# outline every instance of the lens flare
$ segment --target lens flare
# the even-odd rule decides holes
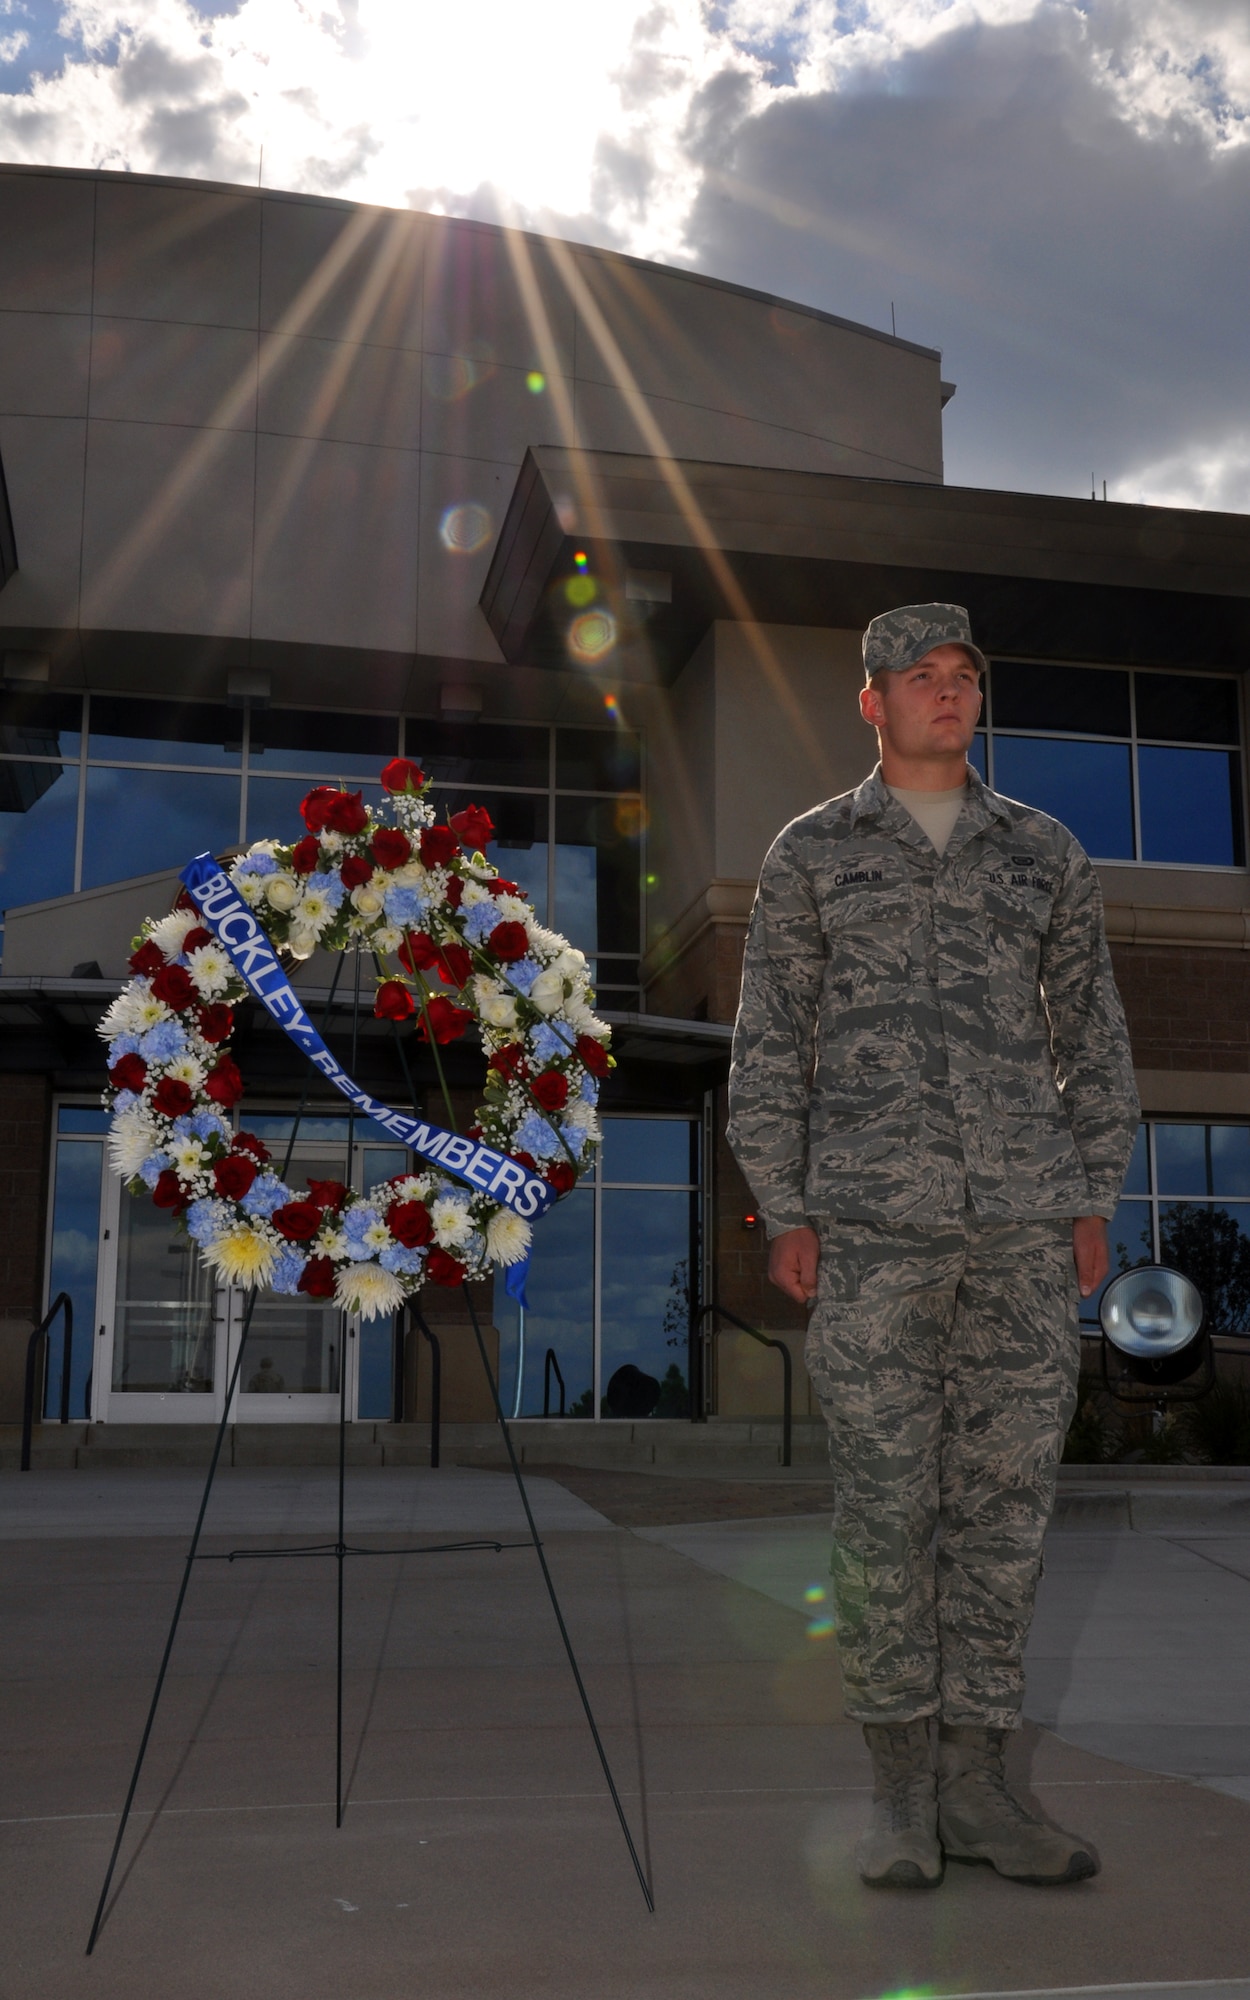
[[[567,602],[578,608],[583,608],[594,602],[598,590],[597,581],[586,572],[580,572],[565,583],[564,592]]]
[[[835,1623],[832,1617],[825,1616],[808,1623],[806,1635],[809,1640],[821,1640],[831,1637],[835,1630]]]
[[[542,394],[546,388],[546,379],[543,373],[537,370],[532,370],[527,374],[526,383],[527,390],[534,395]]]
[[[617,628],[615,618],[606,610],[584,612],[571,623],[568,635],[568,649],[575,660],[581,663],[595,665],[611,653],[617,643]]]
[[[648,824],[645,806],[640,799],[621,798],[617,801],[614,811],[614,827],[617,834],[624,839],[638,839]]]
[[[588,557],[584,551],[578,551],[574,553],[573,560],[575,567],[581,571],[585,571],[588,565]]]
[[[484,342],[473,342],[462,352],[448,356],[428,356],[426,363],[426,379],[431,395],[437,400],[447,403],[460,402],[478,386],[491,378],[497,372],[493,350]]]
[[[603,695],[603,705],[613,720],[619,723],[622,719],[618,695],[610,692]]]
[[[448,551],[457,555],[471,555],[483,548],[490,540],[493,530],[493,522],[489,511],[478,503],[468,502],[449,506],[441,517],[439,527],[440,540]]]
[[[824,1602],[827,1594],[824,1586],[813,1584],[806,1587],[803,1594],[805,1602],[809,1604],[818,1604]]]

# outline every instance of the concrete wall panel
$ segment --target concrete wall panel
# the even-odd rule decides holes
[[[558,397],[547,387],[535,394],[527,386],[527,370],[474,361],[458,356],[428,354],[423,358],[422,443],[425,450],[448,456],[510,463],[519,468],[528,447],[544,444],[563,445],[573,442],[560,422]],[[563,383],[570,414],[574,403],[573,384]]]
[[[87,410],[91,323],[86,316],[65,313],[0,311],[0,413],[48,416],[86,416]]]
[[[409,348],[364,346],[319,338],[293,337],[270,332],[263,337],[260,364],[260,429],[279,434],[416,450],[421,440],[421,356]]]
[[[83,621],[88,625],[143,631],[184,632],[216,635],[247,634],[255,446],[249,433],[93,420],[89,427],[83,545]]]
[[[91,361],[91,415],[96,418],[249,430],[255,426],[256,333],[240,329],[101,317],[95,321]]]
[[[204,325],[256,327],[258,303],[260,223],[258,204],[248,196],[152,185],[100,181],[97,212],[94,303],[96,313],[120,317],[162,319]]]
[[[413,215],[284,200],[264,201],[261,267],[261,326],[289,334],[419,349],[421,342],[421,279],[427,219]]]
[[[92,180],[0,171],[0,308],[38,312],[89,313],[91,309],[92,253],[96,187]]]
[[[397,651],[411,651],[416,641],[417,530],[419,481],[417,453],[357,445],[260,435],[257,452],[257,513],[254,636]]]
[[[452,223],[431,236],[425,287],[424,346],[428,353],[475,358],[501,366],[571,375],[575,365],[575,316],[572,300],[556,256],[536,238]]]
[[[0,444],[17,545],[19,569],[0,593],[0,628],[48,627],[72,630],[78,623],[86,421],[79,419],[9,416],[0,419]]]

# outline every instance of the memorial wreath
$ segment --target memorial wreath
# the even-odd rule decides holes
[[[391,812],[383,819],[355,792],[317,785],[301,804],[306,833],[291,845],[263,838],[226,866],[202,855],[183,872],[184,888],[171,914],[144,922],[129,961],[133,976],[99,1024],[108,1049],[111,1163],[130,1189],[178,1218],[222,1282],[329,1300],[364,1318],[390,1314],[427,1281],[447,1287],[528,1261],[532,1221],[588,1169],[600,1134],[595,1102],[610,1067],[609,1028],[595,1016],[586,957],[541,923],[519,885],[502,877],[482,853],[494,830],[488,813],[474,804],[439,823],[420,767],[397,757],[380,774]],[[265,1144],[230,1121],[246,1083],[230,1050],[236,1007],[250,994],[261,1000],[335,1086],[418,1154],[417,1168],[363,1194],[330,1180],[293,1191],[273,1170]],[[431,1048],[442,1079],[439,1049],[477,1028],[486,1058],[486,1081],[474,1125],[462,1136],[376,1103],[347,1077],[306,1018],[278,960],[304,961],[317,949],[371,954],[376,970],[375,1016],[410,1028]]]

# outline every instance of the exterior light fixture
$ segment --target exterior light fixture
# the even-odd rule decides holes
[[[743,1227],[748,1230],[754,1230],[758,1224],[758,1216],[754,1213],[748,1213],[743,1216]]]
[[[1183,1400],[1205,1393],[1214,1380],[1214,1366],[1202,1294],[1184,1274],[1163,1266],[1143,1265],[1123,1273],[1107,1284],[1098,1310],[1103,1339],[1103,1379],[1116,1395],[1109,1378],[1107,1358],[1108,1344],[1119,1356],[1121,1377],[1161,1393],[1184,1383]],[[1141,1396],[1119,1396],[1122,1401],[1142,1401]],[[1197,1374],[1205,1377],[1200,1386],[1189,1379]]]

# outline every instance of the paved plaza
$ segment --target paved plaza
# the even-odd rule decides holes
[[[1029,1723],[1014,1742],[1015,1771],[1047,1811],[1090,1836],[1104,1863],[1096,1881],[1045,1893],[956,1866],[929,1896],[868,1892],[854,1876],[851,1848],[868,1806],[869,1770],[858,1728],[841,1718],[836,1650],[822,1598],[828,1527],[819,1516],[702,1519],[701,1480],[685,1480],[664,1521],[626,1528],[551,1477],[529,1482],[544,1543],[657,1908],[648,1914],[607,1796],[531,1548],[397,1554],[448,1540],[523,1541],[524,1521],[506,1474],[453,1468],[350,1472],[348,1539],[385,1552],[351,1560],[346,1581],[346,1821],[334,1829],[334,1561],[312,1555],[198,1564],[107,1920],[93,1959],[82,1955],[172,1605],[201,1482],[195,1471],[5,1474],[0,1482],[5,1747],[0,1836],[0,2000],[253,2000],[394,2000],[411,1995],[560,2000],[863,2000],[904,1993],[980,1995],[1138,1987],[1250,2000],[1250,1529],[1215,1491],[1152,1528],[1061,1527],[1052,1532],[1030,1659]],[[207,1552],[333,1540],[334,1474],[277,1469],[224,1472],[214,1497]]]

